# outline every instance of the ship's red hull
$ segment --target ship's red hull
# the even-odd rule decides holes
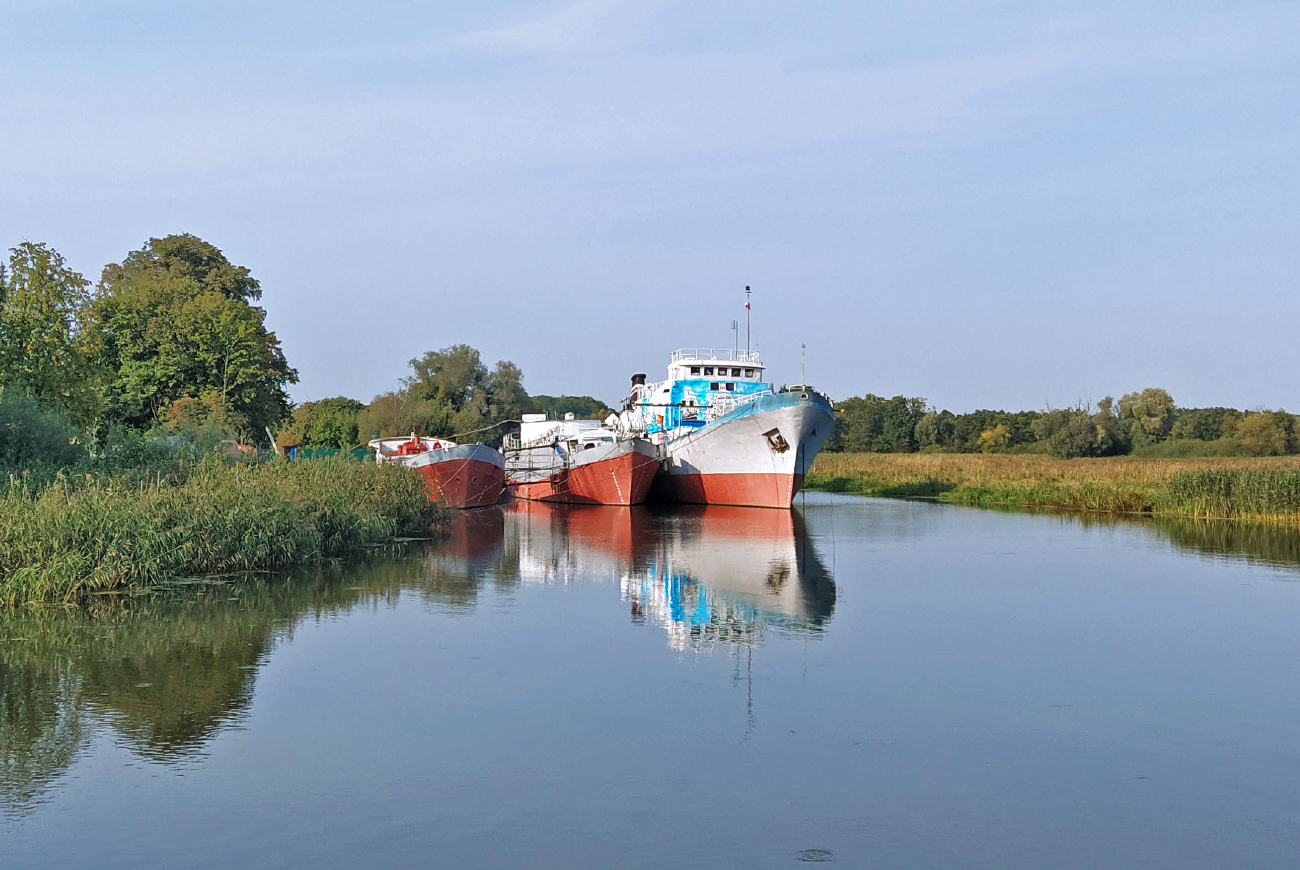
[[[577,504],[632,505],[641,503],[645,500],[659,464],[653,457],[639,451],[633,450],[611,458],[559,470],[540,481],[512,483],[507,486],[513,496],[522,499]]]
[[[663,471],[655,482],[657,494],[666,499],[686,503],[766,507],[787,509],[792,505],[794,496],[802,486],[803,475],[799,473],[749,473],[673,474]]]
[[[491,463],[473,459],[451,459],[423,465],[416,468],[424,479],[431,500],[450,507],[461,508],[481,507],[495,504],[500,500],[504,485],[504,468]]]

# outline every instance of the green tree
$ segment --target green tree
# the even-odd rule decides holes
[[[455,413],[480,403],[486,409],[487,370],[482,362],[480,352],[468,345],[460,344],[427,353],[409,363],[413,373],[402,382],[416,397],[448,404]]]
[[[1230,408],[1217,407],[1197,409],[1179,409],[1170,433],[1170,438],[1212,441],[1229,436],[1242,416],[1241,412]]]
[[[142,275],[174,278],[193,285],[201,292],[212,292],[232,300],[250,302],[262,298],[260,283],[252,278],[249,268],[232,264],[215,246],[191,234],[175,234],[160,238],[151,238],[144,248],[129,253],[121,264],[110,264],[103,269],[100,290],[111,290],[123,283],[136,284]]]
[[[217,248],[189,234],[152,239],[140,250],[132,252],[120,263],[106,266],[90,310],[89,329],[108,375],[106,407],[109,420],[144,429],[180,399],[201,399],[221,408],[221,415],[255,437],[290,413],[286,385],[297,381],[297,372],[288,365],[276,334],[265,328],[265,311],[249,302],[260,298],[261,290],[247,268],[231,264]]]
[[[556,420],[571,412],[579,419],[592,419],[603,420],[613,411],[604,403],[594,397],[561,395],[557,396],[537,395],[529,397],[526,413],[544,413]]]
[[[927,412],[918,422],[915,429],[915,437],[918,448],[949,448],[954,446],[956,442],[956,416],[947,410],[937,412],[933,411]]]
[[[487,378],[488,405],[490,418],[495,422],[518,419],[530,406],[529,397],[522,384],[523,377],[522,370],[510,361],[498,361]]]
[[[983,448],[979,440],[985,431],[995,430],[1001,425],[1007,432],[1007,440],[1005,449],[1009,450],[1021,445],[1033,443],[1039,440],[1033,429],[1033,423],[1040,415],[1036,412],[1011,412],[982,409],[965,414],[953,416],[951,442],[960,452],[980,452]]]
[[[489,373],[476,348],[462,344],[428,352],[410,362],[411,374],[406,377],[400,390],[375,397],[359,419],[361,434],[367,438],[410,433],[417,425],[428,434],[441,437],[465,437],[486,442],[498,441],[504,429],[500,424],[518,418],[530,401],[522,385],[522,371],[510,361],[499,361]]]
[[[915,429],[926,412],[924,399],[899,396],[888,399],[870,394],[841,401],[836,406],[836,429],[833,435],[835,448],[851,452],[914,452],[917,448]]]
[[[1091,412],[1085,407],[1050,410],[1037,418],[1033,425],[1036,436],[1047,443],[1048,451],[1054,456],[1065,459],[1114,455],[1123,451],[1125,445],[1119,439],[1118,425],[1113,414],[1109,413],[1111,400],[1107,399],[1103,403],[1101,411]]]
[[[25,242],[11,249],[8,270],[0,266],[0,384],[30,396],[43,404],[60,410],[85,427],[92,424],[97,413],[96,372],[84,342],[83,326],[90,300],[89,281],[66,265],[61,254],[42,243]]]
[[[288,434],[296,437],[298,443],[306,447],[346,449],[356,446],[360,443],[359,418],[366,406],[355,400],[344,397],[335,397],[301,404],[295,408]]]
[[[1143,447],[1158,444],[1170,435],[1176,416],[1176,406],[1170,394],[1163,389],[1149,388],[1136,393],[1125,394],[1119,401],[1119,418],[1134,447]]]
[[[44,406],[28,396],[12,390],[4,390],[0,395],[0,469],[7,471],[31,468],[38,465],[62,466],[71,464],[86,455],[82,435],[61,410]]]
[[[1295,422],[1292,415],[1282,412],[1265,411],[1263,412],[1248,412],[1236,425],[1233,439],[1236,444],[1238,452],[1253,456],[1272,456],[1283,455],[1294,451]]]
[[[416,398],[406,388],[377,395],[358,416],[359,440],[368,440],[372,438],[412,434],[417,428],[422,432],[438,436],[450,435],[454,430],[451,407],[433,400]]]

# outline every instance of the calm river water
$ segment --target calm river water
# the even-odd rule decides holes
[[[1284,532],[1198,524],[1109,523],[812,493],[794,513],[732,508],[673,510],[515,506],[460,515],[450,539],[389,560],[272,582],[200,587],[124,606],[0,616],[0,867],[529,867],[789,867],[812,861],[878,868],[1276,868],[1300,865],[1300,538]]]

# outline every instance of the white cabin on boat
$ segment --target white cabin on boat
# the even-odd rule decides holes
[[[574,413],[566,413],[563,419],[548,419],[547,414],[524,414],[521,418],[520,432],[516,440],[507,436],[506,449],[514,449],[558,445],[567,453],[593,448],[602,444],[613,444],[618,438],[618,431],[604,427],[602,420],[576,419]]]
[[[671,352],[668,370],[668,380],[716,380],[720,384],[712,389],[725,391],[727,382],[763,382],[764,369],[758,351],[743,351],[728,349],[684,348]]]

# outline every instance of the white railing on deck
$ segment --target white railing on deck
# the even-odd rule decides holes
[[[705,417],[708,422],[720,417],[743,405],[757,400],[763,393],[751,393],[749,394],[739,394],[713,398],[705,410]]]
[[[704,362],[719,361],[745,363],[753,365],[761,365],[759,351],[740,351],[732,349],[684,348],[674,351],[670,356],[670,363],[699,360]]]

